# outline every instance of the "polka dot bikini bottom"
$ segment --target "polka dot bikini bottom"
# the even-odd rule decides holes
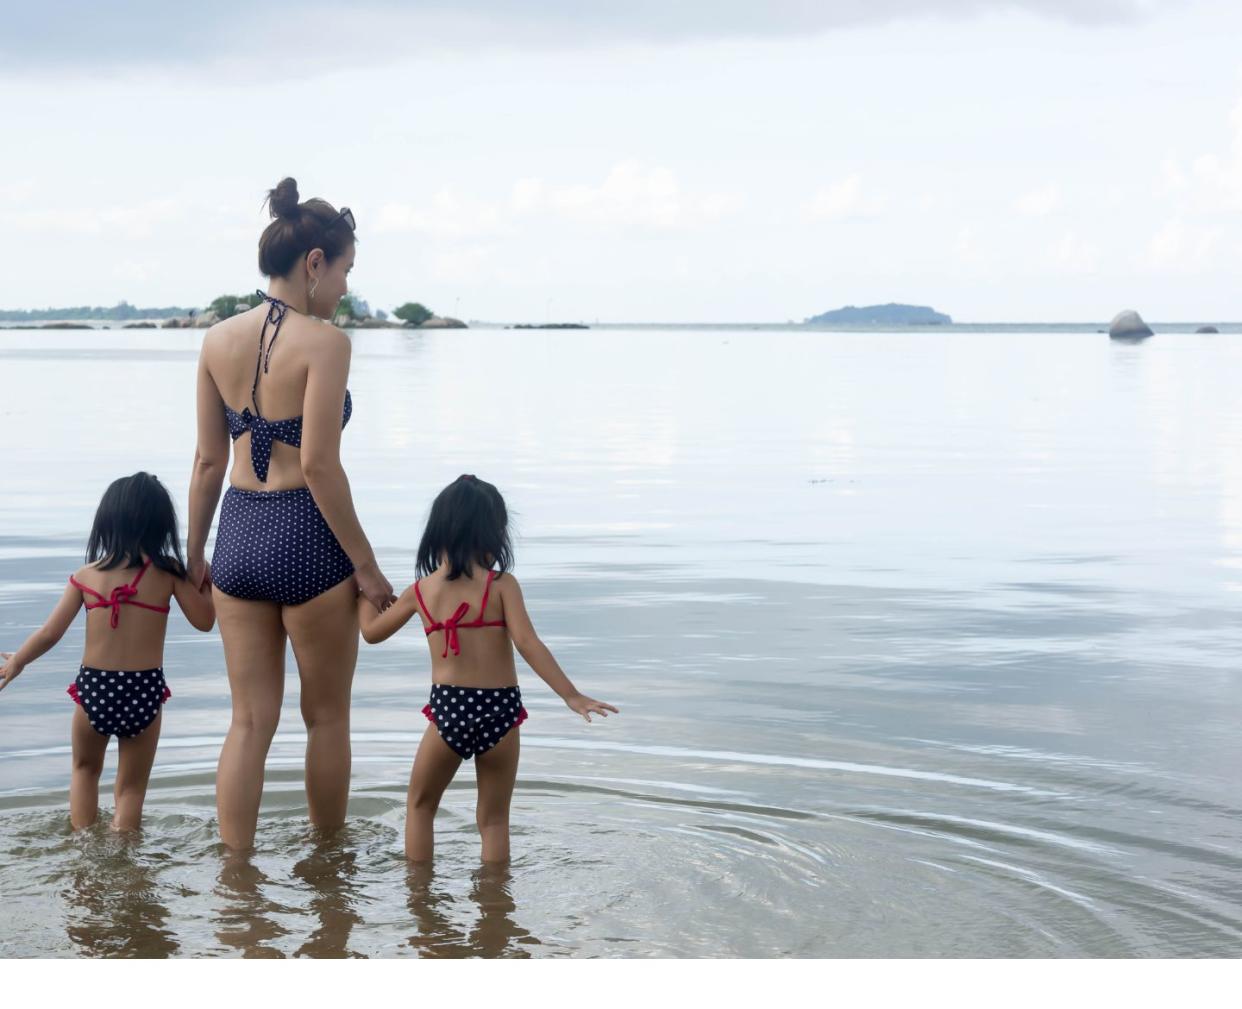
[[[427,719],[436,725],[444,741],[466,761],[498,744],[511,729],[525,721],[527,716],[518,687],[492,688],[471,688],[437,684],[432,687],[430,701],[422,710]]]
[[[83,665],[67,692],[83,709],[93,729],[102,735],[129,738],[137,736],[154,721],[163,703],[172,697],[161,668],[136,671],[98,669]]]
[[[353,575],[354,567],[328,526],[307,488],[266,492],[245,491],[231,486],[224,494],[211,566],[213,584],[228,595],[241,599],[273,601],[288,606],[303,604]]]

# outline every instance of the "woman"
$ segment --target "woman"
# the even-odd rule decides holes
[[[347,277],[355,258],[354,216],[317,198],[300,203],[295,180],[286,177],[267,197],[272,221],[259,241],[259,267],[270,283],[261,305],[216,325],[206,332],[199,360],[197,388],[197,447],[190,487],[188,558],[193,581],[211,578],[231,691],[232,719],[217,770],[217,805],[221,839],[232,849],[250,848],[255,834],[266,756],[278,722],[283,697],[286,639],[291,640],[301,683],[301,710],[308,734],[305,775],[310,821],[329,830],[344,823],[350,775],[349,705],[359,637],[355,602],[358,591],[382,610],[395,598],[359,522],[339,454],[341,434],[353,408],[347,386],[351,349],[345,333],[327,323],[347,289]],[[210,569],[203,555],[228,463],[230,437],[236,446]]]

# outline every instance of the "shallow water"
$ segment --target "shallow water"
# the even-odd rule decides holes
[[[7,913],[0,955],[1234,956],[1242,936],[1242,815],[1235,785],[1242,750],[1238,603],[1242,580],[1242,345],[1236,336],[1161,335],[1139,347],[1074,332],[829,333],[647,330],[573,332],[357,333],[345,457],[363,520],[394,583],[408,584],[421,523],[435,490],[464,470],[497,482],[516,514],[518,567],[536,625],[581,688],[622,708],[622,715],[587,727],[522,666],[526,722],[508,870],[479,867],[471,769],[462,770],[438,818],[434,871],[409,870],[400,855],[404,791],[429,681],[421,633],[362,649],[354,696],[354,769],[349,828],[335,838],[319,838],[306,826],[296,677],[291,670],[253,858],[230,859],[215,841],[213,771],[229,714],[219,641],[172,617],[165,666],[172,691],[140,839],[67,828],[69,684],[80,656],[81,627],[0,696],[0,884]],[[0,641],[16,644],[45,617],[80,555],[97,500],[108,480],[141,467],[156,471],[184,499],[192,441],[194,332],[1,332]]]

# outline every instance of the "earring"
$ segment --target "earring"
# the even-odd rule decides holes
[[[313,300],[318,286],[319,280],[317,277],[314,282],[310,288],[308,297]]]

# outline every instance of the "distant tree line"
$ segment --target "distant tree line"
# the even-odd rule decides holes
[[[124,300],[111,307],[87,306],[25,310],[0,310],[0,321],[19,321],[99,320],[120,321],[138,319],[171,318],[189,315],[192,309],[178,307],[138,308]]]

